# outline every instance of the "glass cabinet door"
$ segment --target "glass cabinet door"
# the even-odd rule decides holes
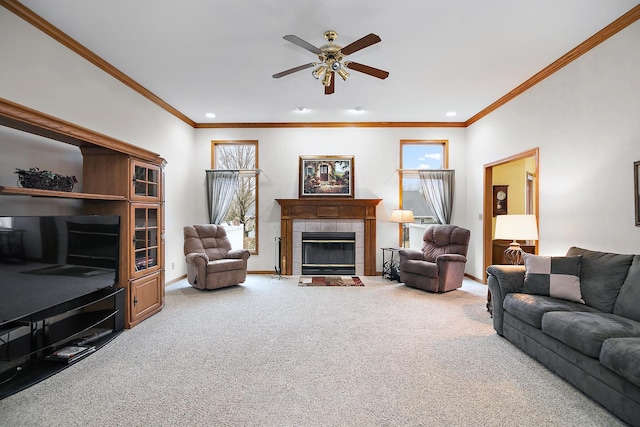
[[[159,167],[136,161],[132,161],[133,189],[132,198],[137,200],[146,199],[160,200],[160,169]]]
[[[131,272],[136,278],[155,270],[159,270],[160,243],[160,207],[156,205],[132,205],[132,217],[134,222],[133,231],[133,258]]]

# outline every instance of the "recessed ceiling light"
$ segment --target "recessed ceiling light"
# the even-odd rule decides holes
[[[365,111],[364,107],[360,106],[357,106],[352,109],[353,112],[360,113]]]
[[[208,118],[214,118],[217,116],[213,113],[207,113],[204,115]]]
[[[446,115],[448,117],[453,117],[457,115],[457,113],[453,111],[449,111],[451,112],[447,112]]]
[[[309,110],[305,107],[301,106],[297,107],[296,106],[296,111],[299,112],[306,112]]]

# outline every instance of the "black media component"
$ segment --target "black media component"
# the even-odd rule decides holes
[[[73,215],[69,216],[22,216],[0,217],[0,399],[19,391],[63,369],[74,361],[54,356],[69,345],[88,345],[95,350],[112,340],[124,328],[124,290],[117,287],[120,258],[120,217],[115,215]]]

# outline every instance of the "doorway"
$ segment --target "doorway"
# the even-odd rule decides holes
[[[511,198],[507,206],[507,213],[532,214],[536,215],[536,219],[539,224],[539,147],[531,150],[508,157],[489,164],[484,165],[484,191],[483,214],[483,236],[484,272],[488,266],[493,264],[493,234],[495,218],[494,213],[493,186],[505,184],[503,176],[506,169],[511,168],[506,175],[521,174],[523,184],[512,187],[511,192],[515,197]],[[534,253],[538,253],[538,241],[534,241]],[[484,275],[482,283],[486,283],[486,275]],[[502,182],[497,182],[500,177]],[[521,198],[517,197],[521,193]],[[520,166],[520,164],[528,166]]]

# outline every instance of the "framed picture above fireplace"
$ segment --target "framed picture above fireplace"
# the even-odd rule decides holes
[[[345,197],[354,198],[354,156],[299,156],[299,197]]]

